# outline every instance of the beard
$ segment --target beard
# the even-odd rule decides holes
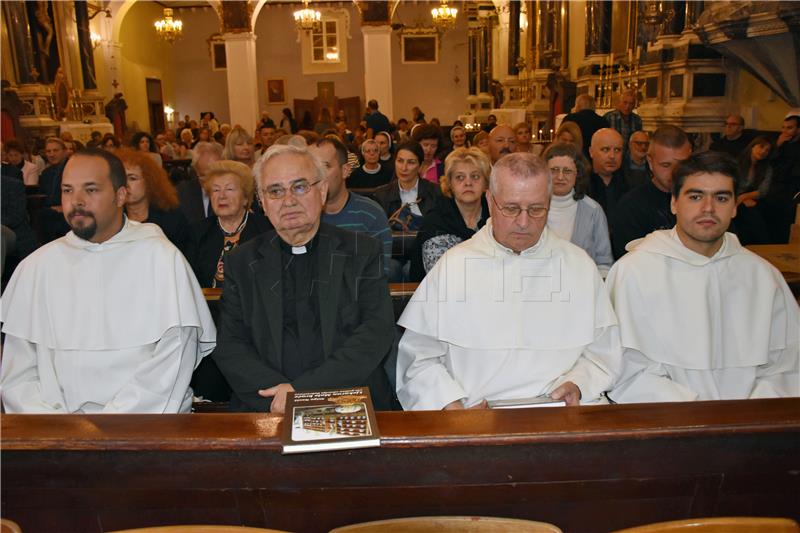
[[[67,221],[75,235],[84,240],[90,240],[95,234],[97,230],[97,225],[96,220],[92,213],[81,209],[77,209],[67,214]],[[89,224],[82,226],[78,226],[73,223],[73,219],[75,215],[81,215],[85,217],[91,218],[91,222]]]

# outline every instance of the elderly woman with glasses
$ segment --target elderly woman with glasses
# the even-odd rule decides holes
[[[595,262],[604,278],[613,263],[607,220],[603,211],[599,204],[586,195],[589,185],[587,170],[588,164],[578,147],[571,143],[555,143],[550,145],[543,155],[551,174],[552,184],[552,194],[547,223],[548,228],[558,236],[584,249]]]
[[[197,253],[192,265],[201,287],[223,288],[224,283],[224,259],[234,248],[258,235],[271,229],[271,224],[264,216],[252,213],[249,209],[254,198],[254,180],[250,169],[246,164],[236,161],[222,160],[210,164],[205,174],[203,186],[209,197],[214,214],[199,223],[195,228],[197,243]]]
[[[411,281],[421,281],[425,275],[449,248],[471,237],[479,229],[484,226],[489,215],[489,211],[485,196],[489,183],[491,164],[487,156],[479,148],[458,148],[449,154],[445,162],[445,172],[440,181],[440,185],[443,196],[424,219],[411,253],[411,263],[409,277]]]

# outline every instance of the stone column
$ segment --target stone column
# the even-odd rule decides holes
[[[75,11],[78,33],[78,45],[81,62],[81,69],[83,77],[83,89],[97,89],[97,84],[94,60],[94,51],[92,47],[89,20],[88,8],[86,2],[75,2]]]
[[[250,132],[254,131],[259,115],[259,100],[255,45],[256,35],[251,32],[242,32],[238,33],[223,33],[226,48],[228,97],[231,125],[241,125],[245,130]]]
[[[5,1],[1,4],[10,40],[13,44],[16,81],[21,84],[35,83],[41,79],[38,70],[34,65],[33,56],[33,49],[29,24],[24,1]]]
[[[508,56],[507,61],[508,65],[507,74],[513,76],[517,76],[519,72],[517,64],[517,60],[520,56],[520,13],[521,7],[520,2],[512,1],[509,5],[508,42]]]
[[[469,95],[477,95],[480,73],[479,39],[480,34],[479,30],[471,28],[469,32]]]
[[[391,119],[395,120],[393,105],[391,48],[392,27],[388,25],[370,25],[362,27],[364,50],[364,68],[365,94],[367,101],[374,99],[378,102],[381,112]]]
[[[587,27],[585,45],[585,56],[610,53],[611,49],[611,41],[612,3],[607,0],[587,0],[586,5],[586,11]]]
[[[492,41],[490,23],[487,21],[481,29],[480,33],[479,54],[480,52],[479,93],[489,93],[491,84],[492,70],[492,48],[491,43]]]

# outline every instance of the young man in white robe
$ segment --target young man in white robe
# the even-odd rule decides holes
[[[625,363],[624,375],[609,396],[617,402],[653,402],[784,397],[800,395],[798,331],[800,327],[798,305],[779,271],[763,259],[742,247],[734,234],[725,232],[736,212],[736,188],[738,167],[732,158],[716,151],[694,154],[674,170],[671,208],[678,221],[672,230],[659,230],[628,244],[629,253],[616,263],[606,279],[620,324]]]
[[[610,389],[621,369],[621,350],[617,321],[595,262],[581,249],[545,229],[552,185],[546,163],[531,153],[514,153],[506,155],[494,165],[487,194],[491,217],[485,226],[468,240],[448,250],[421,283],[398,322],[406,330],[399,344],[397,368],[397,394],[405,410],[430,410],[486,407],[488,400],[513,400],[545,395],[570,405],[601,400],[602,393]]]
[[[203,295],[188,263],[157,226],[129,221],[122,212],[126,197],[126,173],[120,160],[109,152],[94,149],[75,154],[65,166],[61,185],[63,213],[72,230],[65,236],[40,248],[18,266],[2,297],[3,330],[5,337],[0,375],[3,405],[7,413],[168,413],[189,412],[192,400],[191,377],[200,360],[214,348],[216,331]]]

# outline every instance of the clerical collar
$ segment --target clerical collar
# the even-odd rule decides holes
[[[319,229],[312,239],[304,244],[297,246],[293,246],[287,243],[278,235],[278,244],[283,252],[293,255],[303,255],[313,250],[317,244],[319,236]]]

